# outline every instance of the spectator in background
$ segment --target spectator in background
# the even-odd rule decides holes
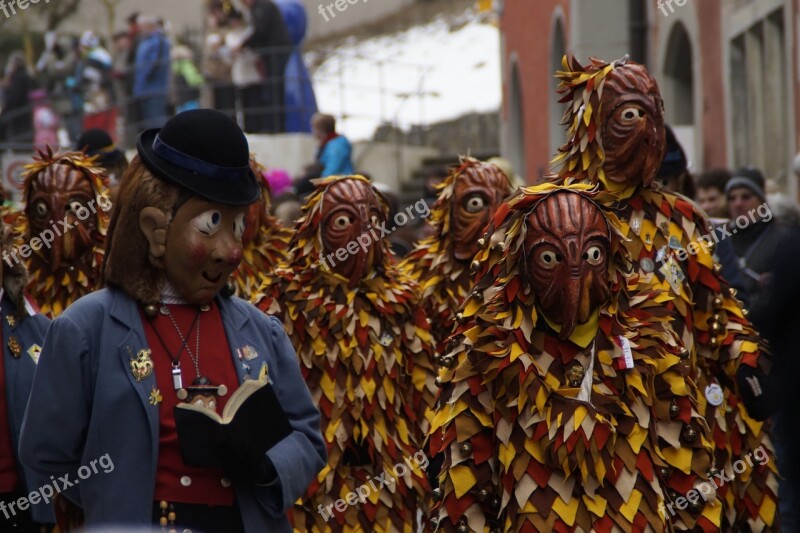
[[[302,213],[301,208],[303,204],[300,197],[296,194],[292,192],[287,191],[276,196],[271,203],[271,210],[274,215],[284,227],[292,227],[296,219],[300,217]]]
[[[105,174],[109,179],[110,187],[112,191],[112,200],[119,186],[119,181],[127,168],[129,163],[125,154],[114,143],[111,137],[106,131],[99,129],[93,129],[83,132],[75,144],[75,150],[82,151],[89,157],[97,156],[96,164],[103,169]]]
[[[314,163],[306,167],[304,176],[299,179],[295,187],[296,192],[303,197],[313,191],[314,187],[311,183],[312,179],[334,175],[347,175],[354,174],[354,166],[352,162],[352,148],[348,139],[336,132],[336,120],[332,115],[318,114],[313,115],[311,124],[314,137],[320,142]]]
[[[68,78],[75,72],[78,59],[73,51],[74,47],[71,37],[65,36],[59,36],[54,32],[46,32],[45,37],[45,48],[36,65],[36,74],[47,93],[51,107],[61,120],[71,138],[76,138],[82,128],[82,111],[76,114],[67,84]]]
[[[192,109],[198,109],[200,106],[200,89],[204,82],[204,78],[195,65],[192,56],[192,51],[186,46],[180,45],[175,47],[171,54],[173,79],[173,99],[176,113]]]
[[[18,51],[10,55],[5,71],[2,87],[3,100],[0,115],[0,142],[4,142],[28,144],[33,142],[34,138],[33,131],[33,118],[32,109],[29,99],[29,94],[33,88],[33,82],[27,71],[23,53]]]
[[[87,31],[82,34],[79,43],[81,58],[78,66],[80,85],[83,94],[84,110],[83,129],[99,128],[115,132],[117,114],[115,105],[112,76],[113,60],[110,54],[102,47],[98,38],[93,32]]]
[[[240,46],[255,52],[259,58],[258,68],[263,85],[261,95],[263,112],[258,131],[250,131],[254,133],[280,133],[285,131],[284,104],[284,83],[285,69],[292,50],[292,41],[279,9],[272,0],[242,0],[249,12],[249,23],[248,34]]]
[[[774,258],[777,250],[785,239],[786,231],[775,219],[766,201],[764,176],[759,170],[750,167],[737,170],[725,186],[725,192],[729,206],[730,220],[727,224],[727,230],[730,234],[720,239],[716,252],[722,267],[722,274],[739,292],[738,296],[752,309],[758,309],[761,303],[760,298],[769,281],[769,274],[774,267]]]
[[[114,95],[115,100],[118,104],[119,108],[119,114],[124,119],[118,122],[118,137],[126,139],[123,144],[128,145],[133,143],[127,140],[127,128],[133,118],[130,111],[131,86],[129,81],[128,62],[129,54],[133,44],[132,39],[128,31],[120,31],[113,35],[112,66],[112,75]]]
[[[265,124],[266,102],[264,96],[264,84],[259,65],[261,61],[260,56],[255,51],[241,45],[249,30],[245,25],[242,13],[232,12],[228,18],[229,30],[226,36],[226,44],[231,50],[235,50],[232,57],[231,78],[236,91],[244,131],[252,133],[265,132]]]
[[[140,15],[137,21],[139,30],[141,34],[141,40],[137,48],[135,64],[134,81],[132,94],[137,103],[139,120],[138,129],[158,128],[165,122],[167,117],[170,74],[170,44],[159,26],[156,17]]]
[[[688,170],[688,161],[685,152],[676,137],[672,129],[669,125],[665,125],[666,135],[666,150],[662,164],[658,171],[656,178],[667,190],[680,194],[690,199],[694,198],[695,194],[693,181],[691,175]]]
[[[724,190],[727,183],[731,177],[731,173],[727,169],[721,168],[715,168],[707,171],[701,174],[696,178],[695,185],[696,191],[695,200],[711,219],[713,223],[718,224],[723,223],[727,220],[729,215],[726,197]]]
[[[130,46],[128,50],[125,66],[125,79],[126,95],[128,96],[126,110],[127,114],[126,119],[126,143],[129,147],[135,145],[136,139],[139,131],[138,126],[140,122],[138,101],[133,97],[133,90],[135,79],[135,74],[136,56],[141,39],[141,34],[138,23],[139,12],[132,12],[127,19],[128,29],[127,29]]]
[[[212,93],[212,107],[227,114],[232,118],[236,119],[236,93],[232,78],[232,62],[231,51],[226,42],[227,34],[230,30],[230,19],[239,14],[228,1],[221,0],[212,0],[208,20],[208,32],[206,36],[202,67],[203,74],[210,85]]]
[[[317,104],[309,73],[303,59],[302,48],[302,43],[306,35],[307,23],[307,17],[305,7],[301,0],[274,0],[280,11],[294,46],[284,72],[285,80],[284,84],[285,132],[305,132],[310,133],[310,120],[317,111]]]

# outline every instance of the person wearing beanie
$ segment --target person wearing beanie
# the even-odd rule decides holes
[[[105,531],[109,525],[144,528],[160,525],[164,530],[218,532],[292,532],[286,513],[322,469],[328,458],[320,427],[320,415],[303,380],[296,355],[281,322],[235,296],[229,278],[241,261],[247,208],[259,200],[260,189],[251,168],[247,138],[235,122],[220,111],[201,109],[175,115],[160,129],[147,129],[138,136],[137,153],[126,173],[111,218],[103,273],[105,287],[80,300],[52,323],[45,338],[20,439],[20,460],[32,473],[32,486],[46,486],[54,479],[69,479],[72,484],[61,486],[55,513],[61,530],[83,523],[88,530]],[[213,417],[241,397],[240,390],[253,391],[234,419],[236,431],[208,427]]]
[[[725,186],[724,192],[728,203],[730,219],[724,228],[718,231],[720,241],[717,252],[722,268],[721,274],[728,280],[738,280],[734,286],[739,292],[739,296],[751,309],[759,307],[761,295],[769,279],[775,253],[786,235],[786,230],[775,220],[766,200],[765,187],[765,179],[761,171],[753,167],[744,167],[734,172],[732,177]]]
[[[76,142],[75,149],[79,151],[83,151],[88,157],[97,157],[96,164],[104,170],[113,191],[115,192],[120,179],[129,165],[128,159],[123,151],[118,148],[108,133],[104,130],[98,128],[94,128],[83,132]]]

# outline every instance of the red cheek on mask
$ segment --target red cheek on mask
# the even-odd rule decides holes
[[[190,257],[192,262],[196,264],[206,262],[209,256],[208,250],[206,246],[202,244],[198,244],[191,247],[190,252]]]

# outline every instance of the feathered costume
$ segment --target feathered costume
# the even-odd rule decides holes
[[[443,386],[440,406],[431,433],[431,451],[445,451],[439,506],[431,524],[442,531],[559,531],[666,531],[669,509],[664,508],[665,477],[680,481],[680,489],[688,492],[703,479],[713,459],[708,428],[696,408],[695,389],[678,354],[680,349],[663,308],[670,295],[649,289],[624,273],[632,269],[621,248],[613,215],[602,212],[585,185],[558,187],[548,184],[524,189],[500,208],[487,233],[488,241],[476,257],[477,276],[474,290],[464,305],[457,333],[448,341],[455,363],[439,377]],[[691,507],[675,511],[675,521],[714,530],[720,520],[712,488]]]
[[[760,356],[759,340],[733,291],[721,276],[711,253],[717,237],[712,226],[693,201],[662,189],[652,181],[665,152],[663,105],[656,82],[642,66],[624,59],[609,64],[595,59],[586,68],[573,59],[564,58],[564,72],[559,72],[561,101],[568,104],[563,123],[568,125],[568,140],[553,163],[560,166],[558,182],[584,181],[598,185],[603,192],[597,199],[616,211],[625,247],[634,260],[642,283],[650,284],[675,296],[666,306],[684,348],[683,355],[698,386],[700,408],[712,430],[717,470],[707,476],[733,478],[718,489],[724,503],[722,530],[738,527],[754,531],[777,530],[777,470],[775,461],[749,466],[743,473],[733,473],[731,464],[762,446],[774,458],[773,449],[764,424],[749,418],[737,392],[735,377],[739,365],[758,366],[766,373],[767,359]],[[680,487],[670,479],[670,486],[681,495]]]
[[[513,189],[513,185],[502,171],[494,165],[465,157],[459,166],[453,169],[443,183],[439,185],[439,195],[431,210],[428,222],[432,229],[432,234],[418,243],[413,251],[401,262],[400,267],[421,286],[423,306],[431,322],[431,330],[437,345],[451,334],[458,310],[471,287],[470,264],[478,249],[478,240],[497,208]]]
[[[33,251],[27,261],[29,280],[27,290],[40,306],[41,313],[52,318],[57,316],[76,300],[94,290],[101,270],[111,205],[107,179],[91,158],[80,152],[55,153],[48,147],[46,151],[40,151],[32,163],[26,165],[23,193],[25,206],[15,225],[15,234],[23,237],[17,246],[30,245]],[[43,242],[37,251],[33,246],[35,238]],[[44,245],[45,238],[52,243],[48,246]]]
[[[263,273],[269,273],[282,261],[286,258],[288,251],[288,245],[292,236],[291,230],[282,226],[276,218],[270,214],[270,206],[271,192],[269,186],[263,177],[264,167],[251,158],[251,166],[261,188],[261,197],[259,201],[250,206],[246,219],[246,228],[242,238],[243,248],[242,260],[233,277],[237,296],[248,300],[255,296],[262,281]]]
[[[426,425],[425,412],[432,407],[435,391],[432,378],[431,343],[428,321],[418,302],[416,285],[404,278],[390,257],[388,242],[377,240],[342,259],[333,253],[365,235],[378,236],[377,230],[385,221],[389,210],[366,178],[359,176],[341,176],[322,179],[302,210],[304,215],[296,223],[289,262],[267,275],[256,303],[264,312],[281,317],[298,353],[303,375],[322,414],[322,430],[328,447],[329,463],[310,487],[305,498],[293,508],[293,527],[300,532],[344,531],[411,532],[428,487],[424,469],[412,460],[416,468],[392,470],[421,450]],[[332,510],[333,503],[360,487],[369,487],[365,501]],[[376,480],[383,475],[392,482],[382,487]]]

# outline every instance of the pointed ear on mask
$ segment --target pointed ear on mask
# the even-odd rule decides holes
[[[160,259],[164,257],[166,250],[167,231],[169,223],[169,218],[167,214],[161,210],[155,207],[146,207],[141,210],[139,218],[139,225],[141,230],[149,244],[149,251],[151,258]]]

